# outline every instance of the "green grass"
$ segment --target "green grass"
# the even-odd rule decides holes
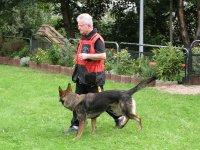
[[[58,92],[58,86],[65,88],[68,82],[71,82],[71,78],[60,74],[51,74],[38,71],[28,68],[0,65],[0,150],[27,150],[31,149],[44,150],[60,150],[64,149],[73,150],[119,150],[148,149],[153,150],[170,149],[189,149],[194,150],[200,148],[200,95],[181,95],[164,93],[152,88],[148,87],[136,93],[134,97],[137,103],[137,113],[142,117],[143,129],[138,131],[137,123],[131,120],[123,129],[114,129],[114,121],[108,114],[104,113],[98,118],[97,125],[97,132],[94,136],[90,133],[91,129],[90,120],[88,120],[88,124],[82,136],[81,140],[77,141],[73,141],[74,133],[66,135],[62,132],[69,127],[72,116],[72,112],[66,109],[59,103]],[[107,81],[105,86],[105,90],[114,89],[128,89],[134,86],[131,84],[124,84]],[[76,85],[72,84],[74,90]]]

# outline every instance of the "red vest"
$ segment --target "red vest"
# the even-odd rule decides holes
[[[97,39],[100,38],[103,43],[105,43],[102,37],[97,33],[95,34],[94,34],[92,38],[88,40],[89,39],[85,40],[81,39],[79,42],[78,50],[76,58],[76,64],[84,66],[88,72],[103,72],[104,70],[104,60],[81,60],[78,58],[78,54],[82,53],[83,51],[83,46],[87,45],[86,46],[86,49],[88,49],[88,53],[93,54],[95,54],[96,53],[94,47],[94,45]]]

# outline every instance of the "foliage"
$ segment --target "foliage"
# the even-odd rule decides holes
[[[10,57],[13,58],[18,56],[20,58],[27,56],[31,55],[30,54],[29,48],[27,44],[24,40],[20,39],[7,39],[9,40],[5,40],[2,42],[2,46],[0,50],[0,56]]]
[[[53,65],[58,64],[59,60],[62,56],[62,50],[59,45],[55,44],[54,44],[48,49],[47,50],[47,54],[50,61]]]
[[[200,47],[199,46],[197,47],[192,48],[192,54],[200,54]]]
[[[145,77],[156,76],[157,72],[157,66],[153,66],[149,65],[149,61],[151,61],[146,57],[144,58],[132,59],[130,53],[125,49],[117,53],[114,49],[112,49],[107,51],[107,57],[105,61],[105,71],[117,74],[124,75],[132,75],[140,77]]]
[[[122,50],[119,52],[114,54],[113,58],[115,63],[115,65],[113,69],[115,70],[113,70],[116,74],[123,75],[121,74],[126,75],[132,75],[133,73],[133,64],[134,60],[131,57],[130,53],[125,49],[123,50]]]
[[[20,57],[18,58],[27,57],[25,56],[30,56],[31,53],[28,46],[25,46],[24,48],[19,51],[17,55]]]
[[[148,59],[139,58],[135,60],[134,59],[133,68],[133,74],[136,76],[140,76],[142,73],[142,69],[143,67],[148,65]]]
[[[145,57],[143,58],[136,58],[138,59],[134,60],[133,67],[133,71],[135,76],[146,77],[158,76],[157,75],[157,66],[153,66],[149,64],[150,62],[149,58]]]
[[[181,66],[184,60],[184,54],[181,50],[174,47],[170,44],[169,43],[167,47],[162,47],[158,49],[154,49],[153,52],[154,54],[153,59],[157,64],[158,69],[157,74],[158,78],[159,78],[166,81],[166,80],[171,81],[182,81],[182,77],[183,75],[181,74],[183,70],[182,66]]]
[[[114,49],[107,49],[106,52],[106,56],[104,68],[106,72],[109,72],[113,69],[116,64],[114,57],[113,57],[116,52],[116,50]]]
[[[47,3],[42,3],[44,4],[38,3],[32,3],[30,6],[30,3],[26,1],[14,2],[5,2],[9,0],[4,0],[6,1],[0,2],[1,5],[5,5],[8,7],[3,7],[7,9],[2,9],[2,11],[0,11],[1,16],[0,17],[0,30],[4,35],[21,36],[25,37],[29,37],[35,33],[42,24],[47,23],[50,18],[51,14],[50,11],[51,9],[49,4]]]
[[[36,52],[33,53],[31,57],[32,58],[30,59],[38,64],[44,63],[48,63],[49,61],[48,56],[47,52],[48,54],[48,52],[40,48],[39,47],[36,51]]]
[[[192,63],[193,61],[192,67],[192,71],[197,72],[199,72],[200,74],[200,47],[199,46],[197,47],[192,48],[192,56],[193,54],[192,59]]]
[[[82,12],[89,12],[93,17],[94,23],[94,27],[98,27],[98,29],[105,39],[111,41],[115,41],[122,42],[120,41],[138,43],[139,29],[139,22],[140,0],[131,0],[115,1],[107,0],[94,0],[90,1],[78,0],[71,1],[45,0],[39,0],[35,1],[29,0],[23,0],[19,1],[15,0],[4,0],[0,2],[0,31],[5,35],[17,35],[29,37],[31,34],[35,33],[40,26],[45,23],[51,22],[57,30],[61,31],[66,30],[66,32],[61,32],[69,37],[74,36],[79,32],[76,27],[76,16]],[[161,1],[146,1],[144,4],[144,31],[145,43],[162,45],[163,44],[170,39],[169,34],[170,20],[169,22],[170,12],[169,7],[170,3],[169,0],[163,0]],[[199,40],[198,19],[199,1],[193,1],[195,0],[185,3],[183,8],[184,14],[181,16],[191,16],[189,17],[185,17],[185,21],[187,26],[190,41],[194,40],[194,37]],[[180,26],[183,26],[179,21],[177,17],[178,8],[176,4],[179,1],[173,1],[172,17],[173,31],[173,45],[183,45],[183,44],[180,32]],[[112,14],[111,18],[112,22],[99,23],[102,17],[109,15],[107,14]],[[53,13],[53,19],[57,18],[57,23],[50,19]],[[52,11],[52,5],[53,3],[53,10]],[[69,33],[74,32],[76,33]]]
[[[101,33],[106,39],[106,40],[115,41],[121,42],[122,41],[134,43],[138,43],[139,37],[138,39],[139,33],[139,14],[140,6],[139,1],[131,2],[133,1],[116,1],[114,6],[113,7],[110,11],[115,21],[110,23],[102,23],[100,27]],[[144,35],[146,43],[151,44],[158,44],[160,45],[167,41],[168,41],[169,33],[168,28],[169,28],[167,23],[168,23],[169,18],[167,14],[165,13],[169,11],[169,8],[165,6],[170,2],[165,0],[161,2],[157,1],[151,2],[153,1],[147,1],[143,4],[145,4],[144,19],[145,20],[144,27]],[[164,24],[161,27],[160,24]]]
[[[65,41],[66,51],[65,49],[64,54],[66,57],[65,56],[66,64],[64,64],[68,67],[74,67],[75,63],[75,56],[77,48],[77,44],[78,44],[75,40],[73,44],[68,41]]]
[[[157,76],[157,66],[150,66],[149,64],[147,65],[142,66],[141,70],[142,69],[140,76],[143,77],[148,77]]]
[[[32,55],[32,60],[38,64],[44,63],[48,63],[56,65],[60,65],[69,67],[73,67],[75,62],[74,57],[74,47],[68,43],[66,43],[66,49],[62,49],[59,45],[55,44],[54,44],[48,48],[44,50],[45,49],[38,48]]]

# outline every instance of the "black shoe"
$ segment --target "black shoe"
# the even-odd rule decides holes
[[[70,133],[78,130],[78,126],[73,126],[71,127],[64,132],[65,134],[69,134]]]
[[[115,127],[119,129],[123,128],[125,124],[126,117],[124,116],[119,117],[116,121],[116,126]]]

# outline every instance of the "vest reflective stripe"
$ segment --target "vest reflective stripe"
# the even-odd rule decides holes
[[[80,40],[79,43],[78,50],[76,58],[76,64],[83,65],[89,73],[90,72],[103,72],[104,70],[104,60],[99,60],[95,61],[91,60],[81,60],[78,58],[78,54],[80,54],[82,50],[82,46],[85,44],[90,45],[90,54],[94,54],[96,53],[94,48],[94,44],[99,37],[101,39],[103,43],[105,43],[102,37],[97,33],[89,40]]]

